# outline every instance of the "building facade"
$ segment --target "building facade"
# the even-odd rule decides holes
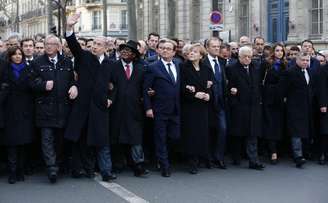
[[[262,36],[269,42],[287,41],[289,43],[299,42],[305,39],[312,39],[318,46],[323,48],[327,46],[328,38],[328,1],[324,0],[216,0],[218,5],[218,10],[223,14],[223,29],[219,35],[228,41],[238,41],[240,36],[246,35],[253,39],[257,36]],[[213,34],[209,28],[210,22],[210,14],[213,9],[213,0],[137,0],[138,26],[138,34],[139,38],[146,38],[148,33],[153,32],[158,32],[161,36],[166,37],[175,36],[179,38],[195,41],[204,40]]]
[[[0,36],[3,38],[7,38],[12,32],[20,32],[23,37],[31,37],[39,33],[44,34],[48,33],[47,0],[18,0],[18,15],[16,11],[17,5],[14,0],[0,0],[1,1],[7,1],[7,9],[3,9],[0,8]],[[68,0],[65,7],[67,16],[75,12],[81,12],[80,22],[76,25],[76,31],[81,36],[95,36],[104,34],[103,0]],[[127,37],[128,33],[127,18],[127,9],[126,0],[107,0],[107,35],[117,37]],[[53,23],[57,28],[58,32],[58,7],[54,0],[53,7],[54,8],[53,15]],[[14,25],[13,21],[15,17],[8,18],[4,13],[5,10],[8,12],[10,10],[11,15],[18,16],[18,30]]]

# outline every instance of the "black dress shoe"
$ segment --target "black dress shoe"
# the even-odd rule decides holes
[[[8,183],[11,184],[15,184],[17,180],[16,173],[17,172],[11,172],[8,178]]]
[[[270,159],[270,164],[272,165],[276,165],[278,163],[278,159]]]
[[[197,166],[194,166],[194,165],[190,167],[189,172],[189,173],[193,175],[198,173],[198,171]]]
[[[325,155],[321,155],[319,159],[319,164],[321,165],[325,165],[326,163]]]
[[[95,172],[93,171],[86,171],[85,177],[92,179],[95,178]]]
[[[169,169],[162,169],[161,173],[162,177],[170,177],[171,175],[171,173]]]
[[[211,169],[214,168],[214,163],[213,165],[212,161],[208,161],[210,160],[206,161],[205,166],[207,169]]]
[[[305,158],[301,157],[297,157],[299,158],[296,158],[295,163],[296,161],[296,167],[298,168],[302,168],[302,167],[306,162]]]
[[[86,176],[86,172],[85,174],[82,170],[73,170],[71,173],[71,177],[74,178],[78,179],[79,178],[85,177]]]
[[[241,165],[241,161],[238,159],[233,159],[232,164],[232,165],[239,166]]]
[[[262,164],[260,163],[249,163],[249,168],[251,169],[258,170],[262,170],[266,167]]]
[[[134,176],[139,177],[144,177],[148,176],[150,172],[148,171],[150,170],[145,169],[142,164],[137,164],[134,169]]]
[[[223,169],[227,169],[227,168],[224,161],[218,161],[217,164],[217,168]]]
[[[48,174],[48,178],[51,184],[52,183],[56,183],[57,181],[57,172],[55,171],[50,171]]]
[[[22,171],[18,171],[20,172],[17,172],[16,178],[17,176],[17,181],[25,181],[24,172]]]
[[[109,181],[114,180],[118,177],[114,174],[106,174],[102,175],[102,181],[108,182]]]

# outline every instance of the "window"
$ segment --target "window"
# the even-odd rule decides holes
[[[99,11],[93,11],[92,16],[92,30],[98,30],[102,28],[101,25],[101,11],[97,10]]]
[[[122,10],[121,13],[121,29],[123,30],[128,29],[127,16],[127,10]]]
[[[122,4],[123,3],[127,2],[127,0],[121,0]]]
[[[240,29],[239,31],[241,36],[245,35],[248,36],[249,24],[249,0],[240,0],[239,15],[239,25]]]
[[[312,3],[310,11],[311,13],[311,22],[310,20],[311,26],[311,35],[321,35],[323,31],[323,0],[312,0]]]

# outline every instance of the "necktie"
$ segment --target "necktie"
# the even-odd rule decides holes
[[[175,78],[171,68],[171,63],[167,63],[168,69],[169,74],[171,79],[174,84],[175,82]]]
[[[220,73],[221,71],[220,67],[216,59],[213,59],[214,63],[215,63],[214,67],[215,71],[216,72]]]
[[[245,69],[248,76],[249,76],[249,67],[248,66],[244,66]]]
[[[53,59],[50,59],[50,61],[53,65],[55,69],[56,67],[56,63],[55,59],[51,58]]]
[[[126,68],[125,71],[127,79],[130,79],[131,72],[130,65],[128,64],[126,64]]]
[[[309,84],[310,78],[308,73],[306,69],[301,70],[303,71],[305,79],[307,84]]]

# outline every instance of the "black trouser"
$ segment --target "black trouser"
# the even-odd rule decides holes
[[[94,172],[96,159],[95,158],[95,151],[93,147],[87,146],[87,133],[86,135],[87,130],[83,128],[80,139],[75,143],[73,143],[72,148],[72,170],[78,172],[76,171],[80,171],[83,169],[90,173]]]
[[[257,163],[259,162],[257,148],[257,137],[252,136],[248,136],[246,137],[233,137],[233,159],[236,161],[240,161],[241,159],[241,152],[243,141],[245,142],[246,146],[246,152],[250,163]]]
[[[269,152],[271,155],[275,153],[277,153],[277,141],[275,140],[267,140]]]
[[[325,155],[327,158],[328,154],[328,135],[322,135],[320,138],[320,153],[321,155]]]
[[[24,146],[22,145],[18,146],[9,146],[7,147],[8,159],[8,165],[10,172],[16,172],[18,171],[23,172],[24,168]]]
[[[63,129],[57,128],[41,128],[41,142],[43,157],[44,160],[49,171],[50,170],[58,171],[58,160],[62,160],[64,159],[62,154],[63,154],[64,149],[63,138]],[[57,155],[62,158],[58,159]]]

